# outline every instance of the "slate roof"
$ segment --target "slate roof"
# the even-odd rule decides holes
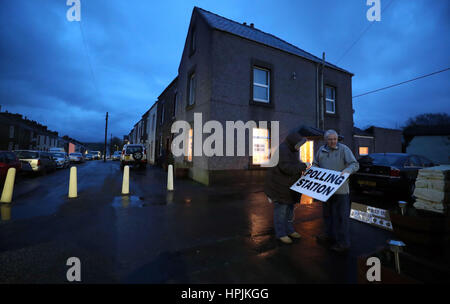
[[[307,59],[317,63],[321,63],[322,59],[315,56],[271,34],[262,31],[253,27],[251,27],[226,18],[198,7],[194,7],[194,11],[197,11],[204,19],[211,28],[230,33],[256,42],[281,50]],[[353,75],[352,73],[325,61],[325,66],[347,73]]]
[[[364,131],[356,127],[353,127],[353,135],[366,136],[374,137],[373,136],[373,134],[366,131]]]

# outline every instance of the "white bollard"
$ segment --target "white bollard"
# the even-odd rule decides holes
[[[69,192],[68,197],[71,198],[76,198],[77,196],[77,168],[74,166],[73,165],[70,169],[70,173],[69,188]]]
[[[168,167],[168,172],[167,189],[168,191],[172,191],[174,190],[173,183],[173,166],[170,164]]]
[[[129,167],[127,164],[124,168],[123,180],[122,189],[122,195],[128,195],[129,193]]]
[[[6,179],[4,185],[1,197],[0,202],[5,203],[11,203],[13,194],[14,185],[16,170],[15,168],[9,168],[8,170]]]

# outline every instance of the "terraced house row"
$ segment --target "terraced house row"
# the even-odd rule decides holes
[[[173,163],[178,170],[186,173],[190,178],[205,184],[229,182],[259,182],[264,176],[267,169],[260,165],[270,156],[271,127],[264,128],[259,122],[279,121],[279,137],[281,142],[292,128],[300,128],[309,141],[301,148],[300,157],[305,161],[311,161],[316,151],[323,143],[323,131],[329,129],[334,129],[340,134],[342,142],[352,148],[357,156],[380,151],[401,152],[401,131],[375,128],[376,136],[373,129],[366,131],[354,129],[352,99],[352,73],[325,60],[325,55],[319,58],[275,36],[260,30],[252,23],[239,23],[200,8],[194,7],[177,75],[159,96],[150,108],[135,125],[128,136],[130,143],[143,143],[147,145],[149,163],[163,165]],[[254,151],[253,156],[194,156],[192,152],[194,140],[194,113],[201,113],[203,122],[212,120],[219,121],[224,127],[227,121],[255,121],[257,125],[252,134],[246,133],[246,151]],[[171,132],[171,124],[177,120],[184,120],[190,124],[188,152],[186,156],[172,157],[170,147],[174,136]],[[389,133],[392,140],[374,145]],[[253,147],[249,146],[248,136],[253,136]],[[202,143],[210,134],[202,134]]]

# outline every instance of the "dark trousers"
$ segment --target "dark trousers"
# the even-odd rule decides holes
[[[294,216],[293,209],[294,211],[294,204],[281,204],[274,201],[274,226],[276,237],[279,238],[290,234],[295,232],[293,224]]]
[[[350,247],[349,217],[350,213],[350,200],[348,194],[334,194],[328,201],[323,203],[323,214],[325,225],[327,235],[335,240],[337,244],[343,247]]]

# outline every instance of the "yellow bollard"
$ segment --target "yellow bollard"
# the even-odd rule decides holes
[[[174,190],[173,183],[173,166],[170,164],[168,167],[168,172],[167,189],[168,191],[172,191]]]
[[[128,195],[129,193],[129,166],[125,166],[124,169],[123,179],[122,190],[122,195]]]
[[[71,198],[76,198],[77,196],[77,168],[74,166],[73,165],[70,169],[70,173],[69,188],[69,192],[68,197]]]
[[[8,170],[6,179],[4,185],[1,197],[0,202],[5,203],[11,203],[13,194],[14,185],[16,170],[15,168],[9,168]]]
[[[0,206],[1,220],[4,221],[9,221],[11,218],[11,205],[9,204],[1,204]]]

